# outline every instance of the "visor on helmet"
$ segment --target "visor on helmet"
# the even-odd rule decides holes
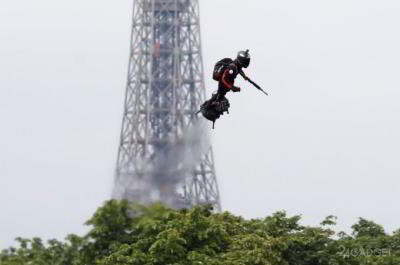
[[[250,60],[249,50],[245,50],[247,51],[239,51],[237,56],[237,60],[242,67],[247,68],[249,66]]]

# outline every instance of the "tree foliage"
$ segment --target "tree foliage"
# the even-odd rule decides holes
[[[45,243],[39,238],[28,239],[16,238],[20,246],[3,250],[0,255],[0,265],[7,265],[133,265],[276,265],[400,265],[400,229],[388,236],[381,226],[371,221],[360,218],[358,223],[352,226],[353,231],[350,236],[342,232],[337,234],[332,229],[337,219],[333,216],[328,216],[319,227],[300,226],[301,216],[287,216],[285,212],[278,212],[263,219],[246,220],[228,213],[214,213],[209,205],[191,209],[173,210],[157,204],[146,207],[131,204],[125,201],[110,200],[100,207],[86,224],[92,227],[85,236],[70,235],[62,242],[51,240]]]

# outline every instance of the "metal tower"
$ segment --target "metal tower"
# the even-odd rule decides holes
[[[201,122],[194,114],[199,108],[205,97],[198,0],[134,0],[129,66],[125,102],[117,163],[113,198],[122,198],[141,203],[162,201],[175,208],[186,207],[201,204],[213,204],[216,210],[220,210],[220,198],[215,174],[213,154],[208,135]]]

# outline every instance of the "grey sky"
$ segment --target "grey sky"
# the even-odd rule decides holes
[[[219,58],[236,55],[237,50],[249,48],[253,59],[246,73],[272,95],[267,97],[243,81],[238,81],[242,93],[229,95],[231,106],[230,114],[219,121],[212,133],[217,173],[224,209],[248,217],[261,217],[283,208],[291,214],[304,214],[304,223],[314,225],[331,213],[339,217],[338,228],[347,230],[361,216],[382,224],[389,232],[400,227],[400,212],[396,205],[400,189],[400,140],[399,106],[400,90],[400,37],[398,33],[400,6],[398,1],[339,0],[333,1],[310,0],[298,1],[293,0],[277,1],[201,0],[202,39],[206,82],[208,96],[217,85],[210,77],[213,65]],[[16,236],[28,237],[37,236],[62,239],[67,233],[83,233],[86,229],[82,224],[110,194],[119,138],[127,67],[132,1],[87,0],[52,1],[48,0],[22,1],[1,0],[0,8],[0,249],[10,246]]]

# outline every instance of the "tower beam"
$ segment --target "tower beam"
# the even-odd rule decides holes
[[[213,153],[208,134],[195,114],[205,97],[205,90],[200,32],[199,0],[134,0],[128,72],[123,116],[116,170],[113,197],[122,198],[142,203],[149,203],[160,200],[175,208],[188,207],[201,204],[211,204],[220,211],[220,199],[215,171]]]

